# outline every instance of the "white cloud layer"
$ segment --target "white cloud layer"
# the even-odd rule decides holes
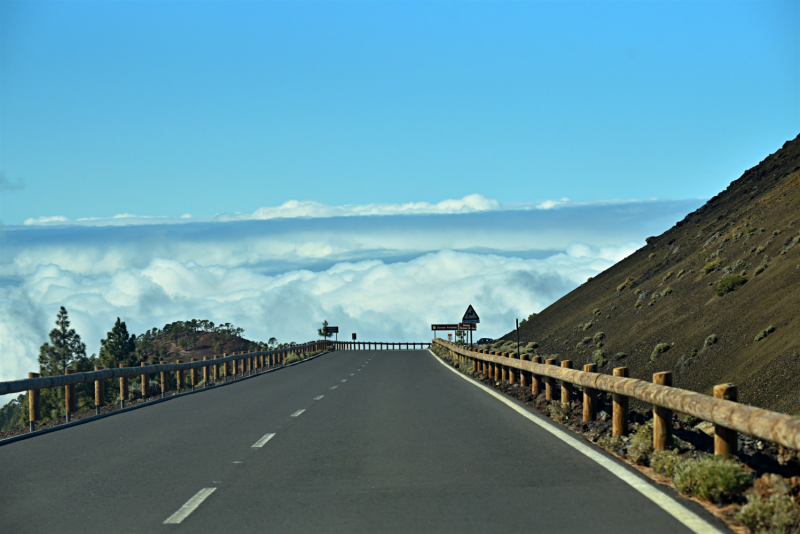
[[[473,304],[483,320],[478,335],[496,337],[511,329],[514,319],[537,311],[638,248],[647,236],[662,232],[699,205],[700,201],[651,201],[519,210],[497,209],[476,194],[449,205],[418,203],[407,206],[437,206],[448,213],[398,214],[368,215],[319,218],[276,218],[264,213],[265,220],[209,221],[184,224],[113,226],[5,227],[0,235],[3,254],[0,260],[0,380],[18,379],[35,370],[38,347],[46,341],[59,306],[66,306],[90,353],[99,350],[99,341],[119,316],[137,333],[172,321],[204,318],[243,327],[248,338],[262,341],[274,335],[281,341],[312,339],[323,318],[339,326],[344,337],[355,331],[364,340],[422,341],[431,338],[430,323],[458,321],[468,304]]]

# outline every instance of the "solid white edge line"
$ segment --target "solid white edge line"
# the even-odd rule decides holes
[[[217,489],[215,488],[203,488],[191,498],[178,510],[163,522],[163,524],[180,524],[187,517],[209,496]]]
[[[276,435],[275,433],[269,433],[260,438],[253,446],[252,444],[252,448],[260,448]]]
[[[291,417],[297,417],[302,414],[305,410],[306,409],[302,409],[295,412],[296,413],[291,414]]]
[[[321,400],[324,396],[325,395],[320,395],[316,397],[315,396],[314,400],[317,401]]]
[[[529,412],[511,401],[501,394],[486,386],[471,379],[448,365],[429,349],[427,351],[442,365],[476,387],[480,388],[505,404],[526,418],[599,464],[621,479],[665,511],[689,529],[697,534],[719,534],[724,532],[682,505],[673,498],[640,477],[632,473],[625,467],[608,458],[588,445],[580,441],[566,431],[540,420]]]

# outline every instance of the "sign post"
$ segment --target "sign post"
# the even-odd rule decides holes
[[[470,304],[464,315],[462,319],[462,323],[477,325],[480,321],[479,317],[475,311],[472,305]],[[476,329],[470,329],[470,347],[472,347],[472,332]]]

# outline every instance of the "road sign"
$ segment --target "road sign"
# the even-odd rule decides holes
[[[462,323],[480,323],[480,320],[472,305],[469,306],[462,319]]]
[[[459,329],[459,324],[432,324],[431,327],[432,331],[454,331]]]
[[[477,329],[477,325],[473,323],[459,323],[458,327],[460,327],[457,329],[464,331],[476,331]]]
[[[357,338],[356,333],[352,333],[352,340],[355,341],[356,341]]]
[[[328,333],[338,333],[339,331],[339,327],[337,326],[327,326],[325,328]]]

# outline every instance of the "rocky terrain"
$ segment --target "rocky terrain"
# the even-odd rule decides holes
[[[557,354],[559,359],[571,359],[576,366],[596,361],[601,372],[610,373],[614,366],[628,366],[632,377],[650,380],[655,372],[672,370],[674,386],[711,394],[714,384],[735,383],[739,388],[739,401],[788,413],[800,413],[800,201],[800,135],[734,181],[726,189],[660,236],[650,237],[644,247],[588,281],[524,323],[520,330],[520,339],[526,344],[536,342],[538,354]],[[509,332],[503,340],[516,340],[516,332]]]

